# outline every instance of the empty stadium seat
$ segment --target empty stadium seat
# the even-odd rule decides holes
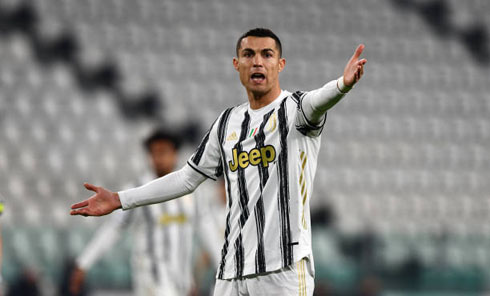
[[[342,75],[343,67],[358,43],[366,43],[366,76],[341,103],[329,112],[322,140],[315,186],[315,197],[331,200],[341,231],[360,232],[367,220],[386,243],[382,256],[387,264],[396,265],[408,257],[413,247],[425,265],[438,265],[440,248],[431,236],[445,231],[456,239],[447,243],[448,263],[453,266],[476,265],[488,270],[489,222],[490,129],[489,110],[490,76],[488,70],[473,62],[470,54],[456,38],[438,38],[417,14],[397,9],[387,1],[257,1],[162,1],[158,0],[116,1],[39,0],[32,2],[39,15],[38,30],[45,39],[66,30],[73,33],[79,45],[77,57],[83,67],[95,67],[104,62],[114,63],[121,77],[121,89],[134,96],[155,88],[166,108],[158,120],[128,119],[121,110],[121,100],[107,90],[88,91],[80,87],[71,67],[65,64],[43,65],[38,61],[31,41],[19,31],[0,40],[0,183],[0,192],[11,200],[9,212],[2,217],[2,223],[14,230],[17,225],[46,223],[53,228],[80,223],[68,214],[70,204],[88,195],[82,184],[88,181],[118,189],[136,180],[147,168],[140,141],[154,125],[164,121],[179,124],[191,120],[201,122],[206,130],[224,108],[242,103],[246,98],[232,63],[237,37],[252,26],[269,26],[281,37],[287,64],[281,78],[283,89],[308,91]],[[45,235],[36,234],[44,263],[54,259],[53,244],[67,240],[70,255],[79,252],[85,243],[86,236],[47,230]],[[490,29],[488,1],[467,2],[452,0],[448,2],[459,25],[472,16]],[[28,232],[10,233],[12,242],[7,251],[16,250],[19,257],[30,256]],[[317,250],[325,257],[338,255],[331,244]],[[465,243],[457,240],[471,233],[479,234],[483,239]],[[16,8],[17,1],[0,0],[2,7]],[[327,241],[323,234],[318,234],[320,241]],[[87,222],[88,227],[94,227],[95,222]],[[126,279],[123,271],[118,279]]]

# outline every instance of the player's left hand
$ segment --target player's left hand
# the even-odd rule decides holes
[[[345,67],[343,77],[344,81],[344,85],[348,87],[353,87],[355,83],[357,83],[361,78],[364,72],[364,66],[367,61],[366,59],[359,59],[360,55],[361,55],[364,49],[364,44],[360,44],[355,51],[353,55],[347,63]]]

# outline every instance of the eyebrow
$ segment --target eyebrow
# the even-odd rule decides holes
[[[261,51],[265,53],[266,52],[270,52],[275,53],[275,51],[271,48],[266,48]]]
[[[245,48],[241,50],[243,51],[241,52],[257,52],[254,49],[250,48]],[[265,48],[259,51],[262,52],[266,52],[270,51],[275,52],[274,49],[270,48]]]

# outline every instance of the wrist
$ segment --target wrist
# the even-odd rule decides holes
[[[122,208],[122,205],[120,199],[119,194],[118,192],[114,192],[113,195],[114,199],[114,203],[116,207],[116,209],[118,209]]]
[[[337,79],[337,88],[340,93],[345,94],[350,91],[353,87],[354,86],[349,86],[345,85],[344,81],[344,77],[342,75],[341,77]]]

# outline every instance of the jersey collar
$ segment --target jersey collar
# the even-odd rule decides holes
[[[284,98],[289,94],[287,91],[283,90],[281,90],[281,92],[277,98],[267,105],[261,108],[257,109],[253,109],[250,107],[250,103],[247,104],[248,111],[250,115],[261,115],[266,113],[275,108],[282,100]]]

